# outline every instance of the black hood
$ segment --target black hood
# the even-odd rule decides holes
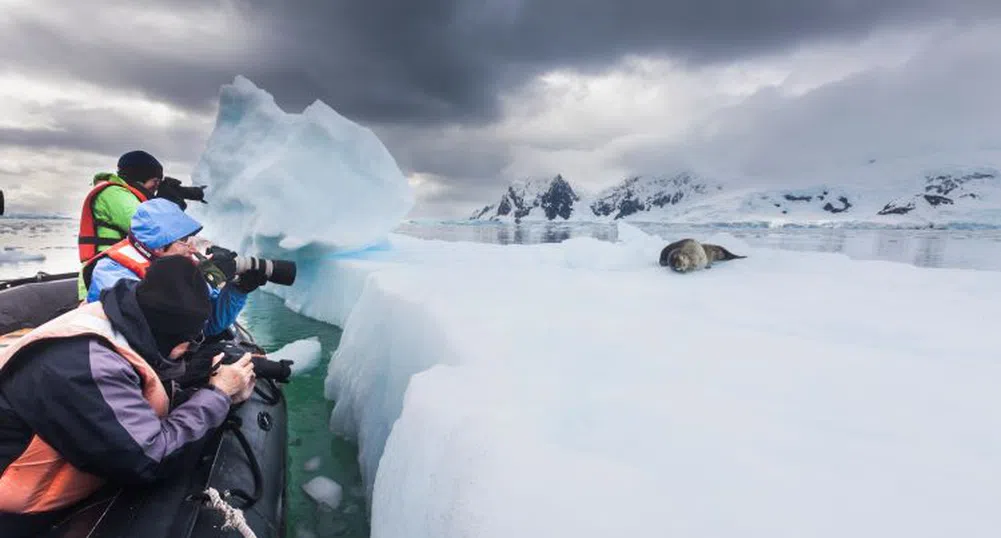
[[[164,380],[176,379],[184,373],[184,363],[180,360],[172,360],[163,356],[158,349],[156,341],[136,298],[136,286],[140,282],[122,278],[114,285],[101,291],[100,298],[103,309],[113,327],[124,336],[132,348],[142,356]]]

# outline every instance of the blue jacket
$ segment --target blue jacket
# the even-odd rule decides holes
[[[162,248],[177,240],[197,234],[202,228],[200,223],[185,213],[174,203],[166,199],[154,198],[139,205],[132,218],[130,230],[135,239],[150,249]],[[212,305],[212,311],[205,330],[206,336],[212,336],[220,333],[233,324],[246,302],[247,295],[230,285],[224,287],[221,291],[209,286]],[[112,286],[121,279],[139,280],[139,276],[114,260],[105,257],[97,261],[94,267],[86,299],[88,303],[98,300],[102,291]]]

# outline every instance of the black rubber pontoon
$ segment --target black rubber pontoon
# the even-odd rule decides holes
[[[258,538],[285,537],[286,495],[287,425],[286,403],[280,386],[260,379],[253,397],[233,408],[225,424],[198,445],[186,451],[185,472],[149,486],[120,488],[110,485],[70,511],[46,537],[53,538],[196,538],[241,537],[235,529],[223,529],[223,513],[208,506],[206,492],[212,487],[233,507],[241,509],[247,525]],[[78,305],[76,274],[46,275],[41,273],[35,277],[0,283],[0,335],[39,325]],[[252,343],[250,335],[240,329],[235,340]]]

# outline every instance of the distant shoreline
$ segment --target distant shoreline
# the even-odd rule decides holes
[[[776,223],[765,221],[737,221],[689,222],[646,220],[524,220],[517,222],[510,220],[488,220],[438,219],[429,218],[425,219],[409,219],[400,224],[421,225],[473,226],[573,226],[577,225],[590,226],[613,226],[620,221],[633,225],[647,225],[721,229],[730,228],[775,229],[847,229],[934,230],[1001,230],[1001,224],[956,221],[940,223],[885,223],[861,221],[821,222],[792,222]]]
[[[789,222],[773,222],[758,220],[747,220],[696,222],[621,219],[617,220],[554,220],[526,219],[519,222],[512,220],[474,220],[458,218],[422,218],[402,220],[398,226],[419,225],[472,226],[476,227],[539,226],[613,226],[620,221],[633,225],[676,226],[680,227],[722,229],[731,228],[754,229],[877,229],[900,230],[1001,230],[1001,224],[957,221],[947,222],[904,222],[896,223],[861,221]],[[10,214],[0,216],[0,222],[7,220],[49,220],[68,221],[77,218],[66,215],[27,214]]]
[[[42,214],[20,213],[14,213],[10,214],[0,215],[0,220],[9,219],[22,219],[45,220],[72,220],[76,218],[68,215],[52,214]]]

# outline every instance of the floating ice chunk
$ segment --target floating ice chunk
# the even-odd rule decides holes
[[[299,525],[296,530],[296,538],[317,538],[317,534],[305,526]]]
[[[342,488],[338,483],[327,477],[319,476],[302,485],[303,490],[316,502],[324,505],[333,510],[339,506],[342,498]]]
[[[321,352],[321,346],[318,337],[314,336],[309,338],[298,340],[288,344],[276,351],[269,354],[269,359],[274,361],[289,360],[293,363],[291,367],[293,375],[300,374],[308,371],[315,367],[320,358]]]
[[[0,250],[0,263],[14,263],[28,261],[42,261],[46,258],[44,254],[32,252],[28,252],[15,248],[5,247]]]
[[[313,472],[319,469],[321,465],[321,461],[322,461],[320,457],[317,456],[312,458],[305,462],[304,466],[304,470],[308,472]]]

